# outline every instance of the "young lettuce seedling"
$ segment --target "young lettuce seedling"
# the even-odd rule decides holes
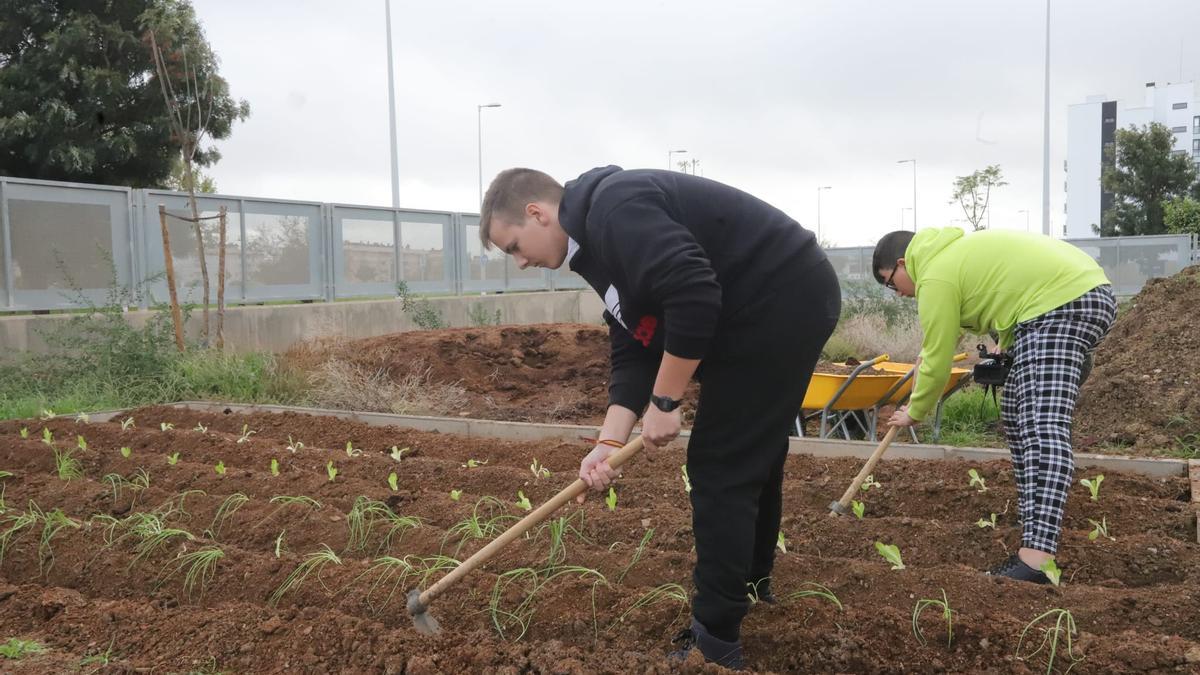
[[[22,427],[19,432],[22,439],[28,439],[29,437],[29,432],[27,427]]]
[[[523,491],[518,491],[518,495],[519,499],[515,504],[524,510],[529,511],[532,507],[530,500],[523,494]]]
[[[900,570],[905,569],[898,546],[894,545],[884,544],[877,540],[874,544],[877,551],[888,562],[892,565],[892,570]]]
[[[461,465],[463,468],[467,468],[469,469],[478,467],[487,464],[488,460],[478,460],[471,458],[466,463]]]
[[[179,459],[179,452],[175,452],[167,457],[168,464],[171,466],[175,466]]]
[[[551,473],[547,468],[539,463],[536,457],[535,457],[530,467],[531,472],[536,480],[549,477]]]
[[[454,501],[459,501],[462,495],[462,490],[458,489],[452,489],[450,492],[450,498]]]
[[[1098,501],[1098,496],[1101,484],[1105,477],[1103,474],[1099,474],[1093,479],[1081,479],[1080,483],[1088,488],[1092,501]]]
[[[854,514],[858,519],[863,519],[865,512],[865,503],[857,500],[851,500],[851,507]]]
[[[223,460],[219,460],[217,464],[214,467],[214,471],[219,475],[224,476],[226,472],[226,468],[223,462]]]
[[[80,450],[85,451],[87,450],[88,446],[86,439],[81,435],[77,435],[77,446]]]
[[[395,471],[389,473],[389,475],[387,480],[388,484],[392,491],[398,491],[398,477]]]
[[[1054,559],[1052,558],[1042,564],[1041,571],[1046,574],[1046,575],[1054,586],[1060,586],[1061,573]]]
[[[209,428],[199,422],[198,422],[196,426],[193,430],[198,432],[202,434],[206,434]]]
[[[686,493],[690,493],[692,490],[692,486],[687,469],[686,464],[681,466],[682,479],[684,483]]]
[[[168,430],[174,429],[174,424],[169,422],[160,422],[160,430],[164,432]]]
[[[289,434],[288,439],[289,444],[286,447],[290,452],[295,453],[296,451],[304,448],[304,444],[302,442],[294,441]]]
[[[237,444],[242,444],[248,441],[252,435],[254,435],[256,432],[248,429],[248,424],[243,424],[241,436],[237,440]]]
[[[410,447],[400,448],[396,446],[392,446],[390,454],[390,457],[394,460],[398,462],[402,461],[402,458],[405,453],[410,452]]]
[[[126,417],[121,423],[121,430],[125,431],[135,426],[134,418],[130,417]]]
[[[1106,517],[1102,517],[1102,521],[1096,521],[1088,518],[1088,522],[1092,524],[1094,528],[1088,535],[1089,541],[1094,541],[1098,539],[1098,537],[1103,536],[1111,541],[1115,541],[1115,537],[1110,536],[1107,527]]]
[[[605,499],[605,503],[610,511],[615,511],[617,504],[617,495],[613,487],[610,487],[607,495]]]
[[[271,459],[270,469],[272,476],[278,477],[280,473],[279,466],[279,461],[275,458]]]
[[[90,416],[85,412],[79,412],[76,416],[75,423],[82,423],[86,424],[90,422]]]
[[[326,467],[327,471],[328,479],[331,483],[334,481],[338,473],[338,469],[334,465],[333,461],[329,460]]]
[[[347,441],[345,448],[345,451],[348,458],[352,458],[361,455],[363,451],[360,449],[353,448],[352,441]]]
[[[866,476],[860,489],[865,492],[873,488],[880,488],[881,484],[875,480],[873,474]]]
[[[776,546],[782,554],[787,554],[786,539],[784,533],[780,530],[777,534],[777,544]]]
[[[990,527],[994,529],[997,527],[997,513],[990,513],[990,520],[982,518],[976,522],[977,527],[982,528],[980,529]]]
[[[976,491],[982,493],[988,490],[985,480],[978,472],[975,468],[968,471],[969,479],[969,487],[977,487]]]
[[[131,448],[127,446],[122,446],[119,451],[122,456],[127,459],[131,457]]]

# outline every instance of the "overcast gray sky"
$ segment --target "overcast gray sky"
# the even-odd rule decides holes
[[[395,0],[392,5],[401,207],[478,211],[476,104],[498,102],[504,107],[483,112],[483,182],[510,165],[539,168],[565,181],[596,165],[666,168],[668,149],[687,149],[703,175],[752,192],[815,229],[818,185],[833,186],[821,197],[824,236],[840,245],[868,244],[896,226],[912,204],[911,168],[896,161],[916,157],[919,226],[963,224],[961,209],[949,203],[953,178],[998,163],[1010,184],[993,195],[992,226],[1024,229],[1026,208],[1037,231],[1041,214],[1042,108],[1045,3],[1041,0],[771,1],[645,0],[488,2]],[[221,193],[384,206],[391,203],[384,0],[299,1],[192,0],[235,96],[249,100],[253,115],[218,146],[225,157],[212,172]],[[1067,106],[1095,93],[1140,102],[1145,81],[1186,81],[1200,78],[1200,0],[1051,0],[1052,227],[1061,231]]]

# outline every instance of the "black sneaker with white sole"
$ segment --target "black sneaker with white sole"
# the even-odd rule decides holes
[[[1050,580],[1044,572],[1034,569],[1022,561],[1017,554],[1012,554],[1007,560],[987,571],[988,576],[1001,576],[1037,584],[1049,584]]]

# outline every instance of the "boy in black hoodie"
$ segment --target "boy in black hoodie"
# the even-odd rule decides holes
[[[776,208],[746,193],[707,179],[662,170],[626,170],[610,166],[591,170],[563,187],[543,172],[520,168],[503,171],[491,184],[481,207],[480,234],[485,248],[495,244],[522,267],[559,268],[565,261],[604,299],[611,344],[609,406],[598,444],[582,461],[579,476],[595,490],[605,490],[616,475],[605,459],[626,441],[643,410],[642,433],[649,451],[675,440],[681,427],[679,405],[689,379],[696,374],[702,385],[687,453],[697,559],[692,627],[681,635],[685,651],[696,645],[708,660],[739,669],[743,664],[739,625],[748,609],[747,584],[755,584],[759,597],[773,600],[769,585],[781,516],[783,468],[790,429],[823,346],[836,324],[841,306],[837,277],[813,235]]]

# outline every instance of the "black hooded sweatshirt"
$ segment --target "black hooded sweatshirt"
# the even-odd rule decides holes
[[[658,170],[627,170],[610,166],[589,171],[566,184],[559,211],[561,226],[579,247],[569,259],[569,269],[581,275],[604,300],[612,350],[609,401],[641,414],[647,404],[663,350],[683,359],[701,359],[718,356],[727,345],[725,339],[738,329],[771,330],[769,319],[754,312],[756,298],[826,259],[813,234],[779,210],[749,194],[714,181],[677,172]]]

